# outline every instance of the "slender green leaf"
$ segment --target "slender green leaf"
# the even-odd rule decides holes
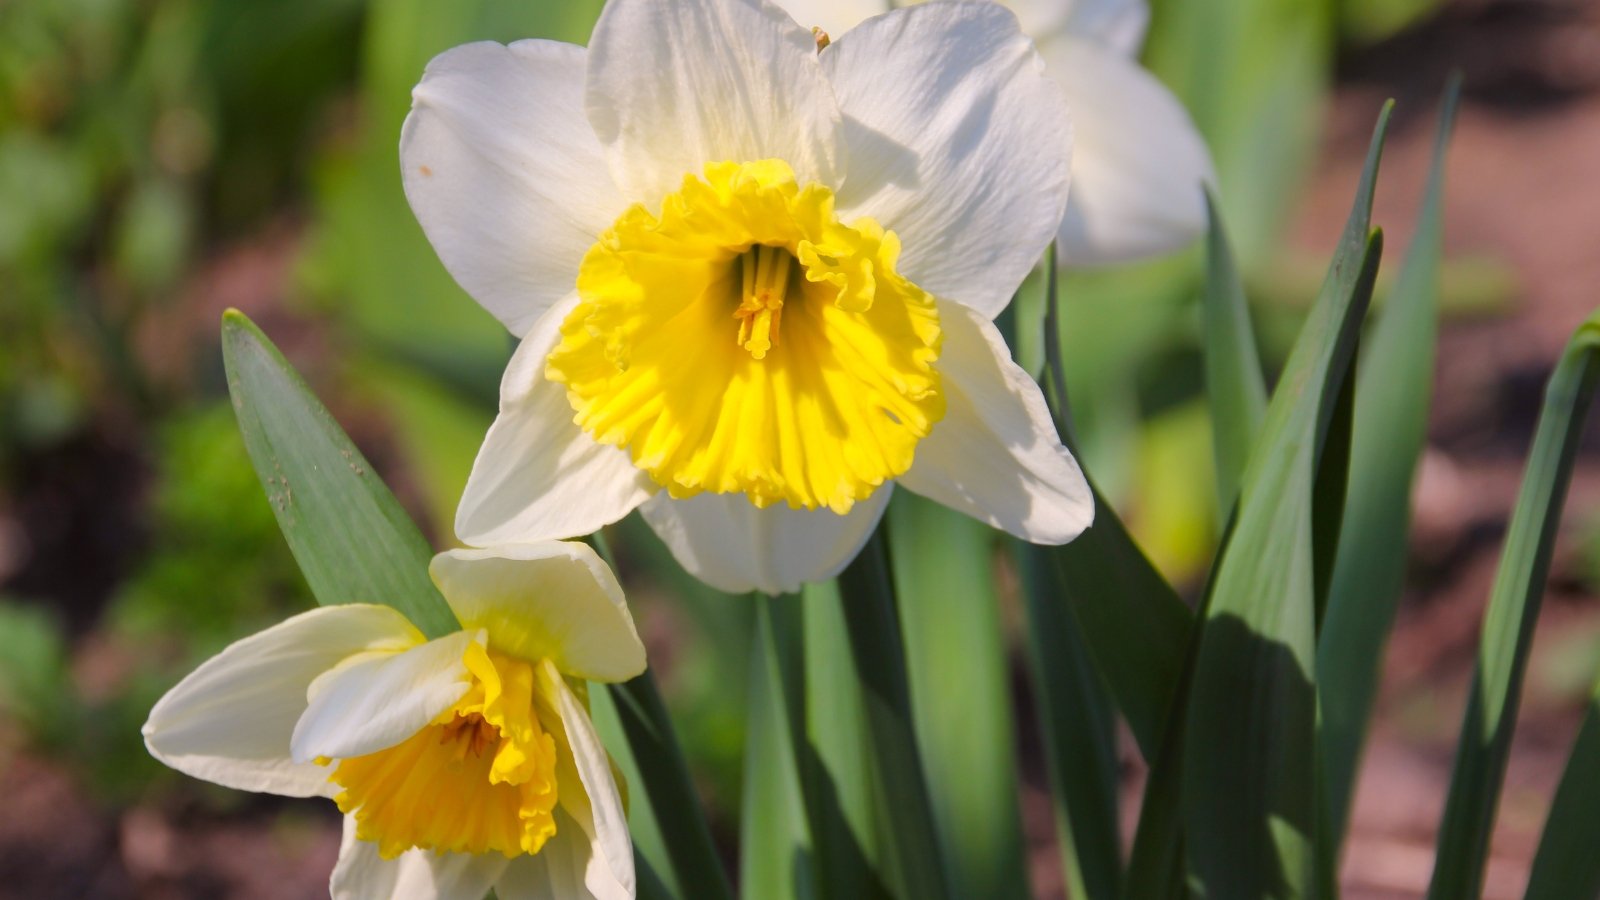
[[[608,690],[590,693],[594,721],[627,784],[639,786],[629,807],[629,825],[637,853],[650,863],[657,886],[671,897],[731,898],[731,888],[717,856],[706,819],[671,720],[650,671],[628,682],[606,685]],[[618,569],[607,533],[597,531],[585,538],[613,570]],[[696,581],[696,588],[715,593]],[[646,885],[641,879],[640,892],[643,897]]]
[[[1022,897],[1028,895],[1016,769],[1016,746],[1006,649],[992,565],[993,532],[979,522],[906,491],[895,493],[888,515],[895,589],[903,629],[918,748],[924,763],[941,855],[953,893],[962,897]]]
[[[861,679],[856,659],[849,649],[848,627],[837,583],[831,582],[807,584],[802,592],[805,739],[800,765],[814,848],[819,896],[830,898],[890,898],[877,819],[888,812],[875,809]]]
[[[1541,605],[1554,542],[1579,441],[1600,370],[1600,314],[1594,314],[1576,331],[1552,374],[1485,615],[1478,658],[1440,833],[1434,874],[1428,895],[1431,900],[1467,900],[1478,896],[1512,736],[1533,629]]]
[[[1218,507],[1225,518],[1236,497],[1238,484],[1267,407],[1267,391],[1245,295],[1213,196],[1207,190],[1206,197],[1209,228],[1207,240],[1207,272],[1202,306],[1207,399],[1211,410]]]
[[[751,655],[740,848],[740,896],[752,900],[808,900],[815,895],[813,857],[800,765],[804,746],[804,688],[800,640],[803,626],[796,596],[768,598],[759,596],[750,599],[757,608]]]
[[[1184,749],[1188,728],[1188,703],[1201,642],[1202,628],[1192,628],[1180,665],[1180,674],[1174,690],[1159,744],[1150,760],[1150,769],[1145,788],[1122,895],[1125,900],[1176,900],[1189,897],[1183,841],[1183,773]],[[1213,567],[1201,596],[1196,619],[1206,621],[1217,572]],[[1219,544],[1223,549],[1229,544],[1233,521],[1230,517]]]
[[[717,855],[687,765],[651,672],[647,671],[630,681],[607,685],[643,788],[646,793],[670,861],[671,875],[660,874],[680,887],[684,898],[732,899],[732,891]]]
[[[673,900],[678,896],[656,870],[651,860],[635,849],[635,863],[637,887],[636,900]]]
[[[1315,850],[1317,809],[1314,672],[1316,571],[1312,503],[1319,461],[1370,298],[1382,245],[1381,234],[1368,234],[1372,191],[1388,117],[1388,106],[1380,118],[1356,201],[1324,287],[1285,367],[1243,477],[1230,535],[1216,568],[1190,690],[1182,770],[1184,839],[1191,877],[1208,897],[1314,897],[1318,878]]]
[[[1367,341],[1357,379],[1347,494],[1339,544],[1318,644],[1317,676],[1321,716],[1319,735],[1327,787],[1328,822],[1335,850],[1345,830],[1355,777],[1378,680],[1383,648],[1393,623],[1404,579],[1413,477],[1425,443],[1438,323],[1437,303],[1444,160],[1459,94],[1458,80],[1449,89],[1440,115],[1432,168],[1415,236],[1389,299]]]
[[[1600,830],[1600,680],[1597,680],[1563,776],[1555,794],[1534,861],[1525,900],[1589,900],[1600,895],[1600,853],[1595,852],[1594,837]]]
[[[1048,756],[1064,867],[1074,896],[1117,897],[1120,878],[1113,723],[1105,702],[1107,693],[1116,701],[1148,761],[1167,745],[1164,735],[1176,689],[1190,653],[1192,615],[1139,548],[1086,473],[1097,513],[1092,526],[1063,548],[1014,544],[1029,620],[1027,632]],[[1043,387],[1061,440],[1075,451],[1060,342],[1060,303],[1054,251],[1046,265]],[[1144,870],[1130,869],[1132,882],[1150,882],[1160,863]],[[1100,679],[1090,674],[1089,659]],[[1157,896],[1130,892],[1129,897]]]
[[[1159,746],[1168,708],[1180,673],[1193,615],[1139,548],[1091,480],[1096,512],[1094,524],[1070,544],[1044,549],[1057,570],[1055,602],[1064,602],[1074,615],[1091,658],[1147,759],[1151,759]]]
[[[1312,488],[1312,527],[1314,628],[1319,632],[1323,621],[1331,579],[1337,557],[1349,476],[1350,447],[1353,422],[1357,358],[1359,354],[1360,334],[1359,329],[1353,338],[1348,365],[1336,385],[1331,385],[1331,411],[1320,447]]]
[[[871,857],[879,880],[895,897],[937,900],[952,896],[938,860],[939,849],[920,756],[917,749],[902,636],[882,525],[862,551],[838,578],[838,608],[843,620],[846,645],[818,647],[824,665],[837,666],[846,655],[852,660],[859,696],[865,781],[875,822],[877,857]],[[812,649],[808,636],[808,678]],[[840,896],[860,896],[846,891]]]
[[[637,764],[611,693],[601,683],[590,683],[588,696],[592,721],[611,757],[627,796],[628,825],[636,860],[646,862],[664,898],[681,898],[685,896],[680,886],[676,885],[674,871],[650,793]],[[640,881],[640,896],[644,897],[646,884],[642,875]]]
[[[1089,653],[1147,760],[1158,746],[1193,617],[1174,590],[1149,561],[1085,471],[1094,500],[1095,522],[1073,542],[1046,550],[1057,571],[1057,596],[1073,611]],[[1044,389],[1061,441],[1077,453],[1070,420],[1059,332],[1060,305],[1054,249],[1047,257]]]
[[[222,341],[230,391],[244,442],[286,539],[318,602],[324,605],[357,602],[389,604],[403,613],[424,633],[434,638],[458,630],[460,626],[427,574],[432,551],[424,537],[362,455],[273,344],[246,316],[234,309],[223,316]]]
[[[1092,663],[1077,616],[1059,599],[1066,586],[1048,548],[1011,540],[1009,544],[1018,563],[1026,609],[1030,661],[1068,887],[1068,896],[1098,900],[1119,897],[1122,878],[1117,798],[1118,768],[1114,711],[1107,691]]]
[[[620,732],[622,740],[608,743],[622,758],[621,764],[631,782],[642,786],[650,822],[646,828],[648,857],[661,863],[662,870],[655,873],[662,886],[675,889],[679,896],[731,900],[732,891],[718,858],[700,802],[670,718],[650,670],[628,681],[607,684],[610,709],[603,718],[616,720],[611,733]],[[618,566],[605,533],[596,532],[585,539],[614,571]]]

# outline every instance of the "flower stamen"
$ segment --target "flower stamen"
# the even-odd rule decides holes
[[[739,256],[742,284],[742,299],[733,316],[740,320],[737,342],[757,360],[765,359],[767,351],[777,345],[784,302],[787,294],[794,257],[785,249],[771,246],[755,246]]]

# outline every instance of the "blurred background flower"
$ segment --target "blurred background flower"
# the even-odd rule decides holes
[[[411,88],[433,54],[471,39],[587,38],[600,4],[401,0],[15,0],[0,6],[0,801],[0,885],[22,897],[310,896],[322,890],[338,849],[338,817],[170,778],[141,748],[137,728],[156,698],[197,662],[232,640],[312,605],[243,451],[226,399],[216,338],[220,310],[236,305],[257,319],[293,359],[442,548],[511,348],[502,328],[450,281],[404,204],[395,151]],[[1435,103],[1449,67],[1464,68],[1467,88],[1447,193],[1443,331],[1429,447],[1419,481],[1411,585],[1393,644],[1345,866],[1346,897],[1415,897],[1424,886],[1477,625],[1544,379],[1567,336],[1595,303],[1600,225],[1600,14],[1580,0],[1159,0],[1139,61],[1184,104],[1213,156],[1219,192],[1270,364],[1279,362],[1334,242],[1380,99],[1401,101],[1375,213],[1400,258],[1421,189]],[[1134,266],[1066,273],[1061,334],[1084,461],[1168,576],[1192,586],[1218,530],[1196,338],[1198,255],[1192,250]],[[613,535],[643,635],[724,838],[737,823],[749,608],[693,584],[636,518]],[[1583,450],[1510,774],[1485,896],[1516,897],[1599,653],[1600,454]],[[1023,803],[1037,892],[1053,897],[1062,885],[1029,703],[1017,704]],[[1043,356],[1037,284],[1008,313],[1021,361],[1032,369]],[[998,587],[1008,629],[1015,622],[1012,572],[972,560]],[[1020,662],[1011,672],[1019,696],[1030,690]]]

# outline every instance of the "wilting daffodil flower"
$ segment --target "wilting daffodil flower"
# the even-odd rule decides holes
[[[1064,100],[1010,11],[989,2],[937,2],[881,15],[827,41],[766,0],[611,0],[585,49],[548,41],[466,44],[433,59],[418,86],[400,144],[405,189],[426,234],[457,281],[522,339],[503,380],[499,415],[482,446],[457,514],[457,535],[475,546],[587,533],[638,508],[688,570],[720,589],[782,591],[834,574],[855,554],[884,511],[893,482],[1034,542],[1066,543],[1092,520],[1092,499],[1076,462],[1058,440],[1042,396],[991,323],[1054,237],[1068,197],[1070,129]]]
[[[1173,251],[1190,243],[1206,230],[1206,214],[1201,186],[1216,180],[1209,152],[1185,109],[1173,94],[1137,62],[1150,13],[1144,0],[1003,0],[1017,15],[1024,32],[1033,38],[1052,78],[1064,92],[1073,121],[1072,191],[1056,244],[1062,262],[1079,266],[1116,263]],[[779,0],[800,23],[840,32],[905,0]]]
[[[583,691],[567,680],[622,681],[644,671],[645,653],[611,570],[583,543],[545,543],[440,553],[429,572],[463,628],[430,641],[394,607],[372,604],[327,606],[305,613],[228,646],[173,688],[154,706],[143,732],[153,756],[184,773],[229,787],[284,795],[330,797],[345,815],[344,840],[330,886],[334,898],[434,897],[479,900],[493,887],[500,898],[633,898],[635,885],[631,843],[610,762],[589,718]]]

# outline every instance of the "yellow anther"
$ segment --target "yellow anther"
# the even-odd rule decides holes
[[[739,257],[742,284],[741,301],[733,315],[740,320],[737,342],[758,360],[762,359],[778,342],[783,307],[789,284],[793,256],[785,249],[767,246],[755,246]]]

